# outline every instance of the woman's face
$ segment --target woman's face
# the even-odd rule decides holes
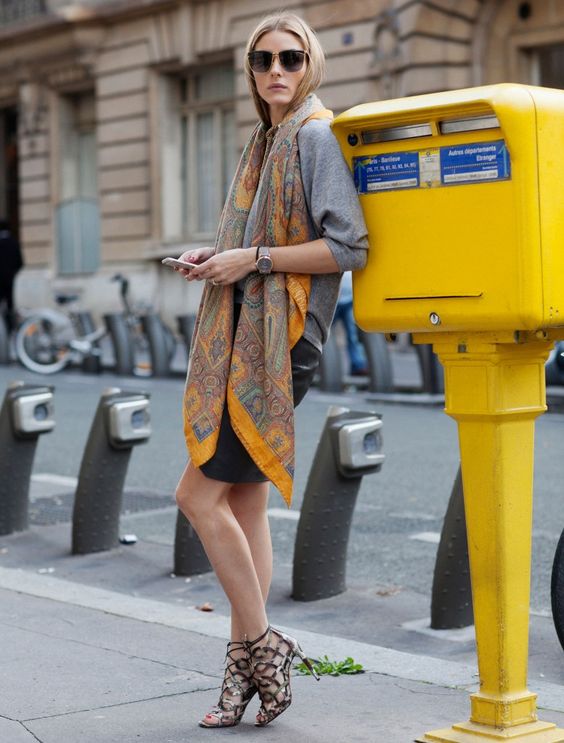
[[[270,118],[273,126],[277,125],[283,118],[297,91],[298,87],[306,72],[307,56],[300,70],[296,72],[289,72],[282,67],[279,59],[276,55],[268,72],[253,72],[254,77],[259,95],[269,105]],[[287,50],[303,50],[303,45],[300,39],[293,34],[285,31],[276,30],[266,33],[260,37],[255,46],[253,51],[266,51],[278,53]]]

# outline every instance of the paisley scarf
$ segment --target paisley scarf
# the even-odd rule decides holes
[[[303,334],[312,278],[308,275],[274,272],[264,276],[254,272],[247,277],[237,331],[233,341],[233,285],[215,286],[207,281],[196,321],[184,396],[184,429],[188,451],[194,466],[201,466],[215,454],[223,408],[227,402],[232,427],[251,457],[264,474],[280,491],[289,507],[291,501],[294,470],[294,414],[290,350]],[[297,109],[290,111],[279,125],[267,132],[262,122],[255,128],[243,152],[220,219],[215,246],[216,252],[242,247],[248,216],[254,201],[259,200],[251,246],[281,246],[298,245],[311,239],[308,228],[308,216],[300,170],[297,135],[302,125],[311,118],[333,118],[315,95],[310,95]]]

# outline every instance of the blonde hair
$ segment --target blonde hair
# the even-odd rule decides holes
[[[322,81],[325,73],[325,55],[317,37],[313,30],[305,21],[294,13],[281,12],[269,16],[262,20],[250,36],[246,47],[244,67],[247,80],[259,117],[269,127],[271,123],[268,104],[259,96],[254,76],[248,61],[248,53],[254,50],[261,37],[267,33],[274,31],[281,31],[290,33],[300,40],[306,53],[306,72],[299,85],[295,95],[288,108],[297,108],[305,99],[308,95],[318,88]]]

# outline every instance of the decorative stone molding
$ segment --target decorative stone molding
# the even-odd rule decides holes
[[[374,29],[374,54],[371,69],[371,76],[378,79],[380,98],[392,98],[398,95],[397,82],[398,84],[397,72],[403,65],[402,45],[400,39],[400,27],[397,10],[387,9],[377,17]]]
[[[80,88],[91,82],[93,78],[91,65],[88,66],[80,64],[75,60],[69,60],[67,64],[63,65],[49,72],[47,79],[48,83],[52,88],[57,89]]]

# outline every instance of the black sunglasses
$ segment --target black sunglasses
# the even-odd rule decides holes
[[[251,70],[255,72],[262,73],[268,72],[272,66],[275,57],[278,57],[280,64],[285,71],[290,72],[297,72],[302,69],[306,55],[306,51],[290,49],[279,52],[261,51],[252,51],[248,53],[248,59]]]

